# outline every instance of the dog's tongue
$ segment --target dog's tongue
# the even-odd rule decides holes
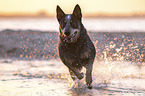
[[[71,37],[72,39],[72,36],[65,36],[62,38],[63,42],[67,41],[68,42]]]
[[[64,43],[67,39],[68,41],[68,37],[66,36],[62,38],[62,39]]]

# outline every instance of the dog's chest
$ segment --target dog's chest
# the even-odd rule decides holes
[[[76,57],[79,58],[82,52],[82,48],[79,46],[75,45],[73,46],[66,46],[66,51],[67,53]]]
[[[61,52],[63,48],[63,52],[62,52],[65,57],[69,57],[68,58],[73,60],[73,61],[77,60],[81,60],[84,59],[89,58],[90,50],[90,49],[85,50],[86,48],[87,47],[82,45],[84,44],[78,44],[80,45],[75,44],[77,45],[73,45],[67,46],[68,45],[64,46],[62,46],[60,47],[61,51],[60,49]],[[68,56],[65,56],[66,55]]]

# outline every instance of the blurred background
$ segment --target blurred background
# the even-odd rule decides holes
[[[145,1],[143,0],[84,0],[79,0],[75,1],[71,0],[34,0],[12,0],[14,1],[8,0],[0,0],[0,15],[3,16],[37,16],[35,17],[44,16],[53,17],[55,16],[56,8],[57,5],[60,5],[62,9],[64,9],[66,13],[71,13],[75,5],[78,4],[81,6],[83,14],[85,17],[89,16],[93,17],[104,16],[120,16],[118,17],[125,16],[130,16],[134,17],[138,16],[143,17],[145,16],[145,5],[144,7]]]
[[[0,57],[22,57],[38,59],[41,58],[47,59],[51,57],[58,58],[57,50],[57,46],[59,29],[59,25],[56,18],[56,6],[59,5],[65,13],[70,14],[72,13],[74,8],[76,4],[79,4],[82,10],[83,18],[82,22],[90,34],[90,36],[95,44],[98,53],[97,58],[106,58],[103,54],[109,54],[106,56],[113,56],[117,57],[121,55],[126,61],[126,57],[134,58],[135,61],[136,56],[140,59],[144,61],[145,56],[144,55],[144,49],[145,43],[144,39],[145,27],[145,0],[12,0],[0,0],[0,33],[5,32],[5,36],[1,35],[1,49],[0,53],[1,53]],[[116,44],[112,51],[108,50],[108,46],[113,46],[109,44]],[[121,54],[118,53],[117,49],[120,49]],[[103,53],[105,49],[108,53]],[[12,31],[13,32],[18,35],[13,35]],[[43,32],[43,36],[39,34]],[[126,45],[125,43],[125,39],[127,39]],[[22,42],[15,43],[20,40]],[[117,52],[117,56],[113,55]],[[128,50],[124,49],[123,47],[127,48]],[[132,46],[138,46],[135,48]],[[10,34],[6,34],[6,32],[9,33]],[[139,55],[134,55],[138,53]],[[125,54],[129,53],[130,55]],[[113,33],[117,33],[116,35]],[[136,53],[132,52],[136,51]],[[28,34],[24,33],[27,32]],[[108,34],[109,31],[109,36]],[[131,60],[133,59],[128,59]]]
[[[124,30],[122,31],[135,30],[140,31],[144,30],[144,25],[145,25],[144,21],[145,13],[145,1],[143,0],[73,0],[44,0],[12,0],[14,1],[8,0],[0,0],[0,26],[0,30],[7,29],[30,29],[49,30],[58,31],[58,24],[55,17],[56,15],[56,6],[58,5],[63,9],[65,13],[72,13],[73,10],[76,4],[79,4],[82,10],[82,12],[84,19],[84,25],[88,28],[86,29],[93,31],[108,30],[118,30],[116,31]],[[88,18],[94,18],[92,19],[87,20],[89,19]],[[116,27],[113,26],[116,25]],[[23,18],[25,19],[20,19]],[[141,18],[142,20],[139,19]]]

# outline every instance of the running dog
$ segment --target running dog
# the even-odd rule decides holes
[[[81,80],[84,76],[84,74],[82,73],[80,73],[83,66],[84,67],[86,68],[86,83],[88,88],[91,89],[92,87],[91,82],[92,84],[92,69],[95,56],[96,53],[95,48],[91,40],[88,35],[86,30],[83,25],[81,21],[82,17],[82,15],[81,10],[79,5],[77,4],[74,9],[72,14],[65,14],[61,8],[58,5],[56,10],[57,14],[57,19],[58,21],[60,26],[59,27],[59,45],[58,43],[59,56],[62,61],[68,68],[72,79],[75,81],[77,78]]]

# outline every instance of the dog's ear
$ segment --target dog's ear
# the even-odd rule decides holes
[[[73,12],[73,14],[76,18],[77,16],[77,19],[81,20],[82,16],[81,9],[79,5],[77,4],[74,9]]]
[[[57,4],[57,9],[56,9],[58,22],[59,21],[65,16],[65,14],[59,6]]]

